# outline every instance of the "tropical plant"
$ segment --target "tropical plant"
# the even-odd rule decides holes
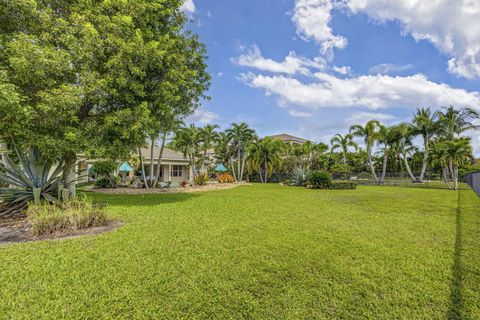
[[[412,139],[412,129],[411,125],[404,123],[397,125],[397,130],[398,138],[395,142],[393,148],[395,148],[398,155],[400,157],[400,161],[403,161],[407,172],[412,181],[416,180],[414,175],[411,169],[408,159],[417,149],[413,144]]]
[[[96,179],[93,185],[98,188],[117,188],[118,179],[114,175],[115,171],[118,166],[114,161],[110,160],[101,160],[103,161],[98,161],[93,164],[93,170],[96,175]]]
[[[449,140],[452,140],[459,137],[461,133],[472,129],[476,129],[480,128],[480,125],[475,125],[472,121],[479,118],[479,113],[469,108],[456,109],[452,106],[447,108],[443,108],[443,111],[437,111],[435,114],[438,124],[438,131],[442,138]]]
[[[331,175],[327,172],[319,170],[312,172],[309,178],[309,184],[310,188],[315,189],[330,189],[332,185],[332,179]]]
[[[49,203],[56,203],[61,197],[63,179],[62,174],[65,164],[61,161],[55,165],[53,161],[45,159],[37,147],[33,146],[26,151],[15,148],[16,155],[19,162],[17,163],[11,159],[9,155],[5,156],[6,163],[0,162],[0,181],[10,185],[12,188],[4,188],[0,189],[0,200],[4,202],[0,208],[0,218],[7,217],[19,213],[27,207],[29,202],[38,203],[42,201]]]
[[[343,135],[339,134],[337,134],[330,140],[331,144],[331,151],[333,152],[337,149],[341,149],[342,155],[342,162],[343,164],[347,164],[347,156],[349,149],[349,147],[353,147],[356,151],[358,147],[358,146],[353,140],[353,135],[351,134],[347,134]]]
[[[311,174],[311,170],[306,166],[300,166],[298,165],[293,168],[290,174],[290,178],[294,186],[305,186],[308,182]]]
[[[206,185],[208,183],[209,179],[209,177],[207,173],[206,172],[202,172],[198,174],[193,178],[195,185],[202,186]]]
[[[376,120],[371,120],[364,125],[366,126],[358,125],[354,125],[350,127],[350,133],[354,136],[363,138],[366,148],[368,165],[369,165],[372,175],[377,183],[379,182],[372,159],[372,149],[379,136],[378,131],[381,124]]]
[[[261,182],[268,183],[268,177],[272,175],[273,170],[276,168],[280,168],[282,164],[282,157],[284,145],[283,141],[266,137],[258,142],[251,144],[248,150],[248,165],[249,173],[252,173],[254,171],[258,171],[260,175]]]
[[[442,176],[449,189],[458,190],[459,170],[460,166],[472,161],[473,156],[472,155],[473,150],[471,144],[470,138],[463,137],[461,138],[456,138],[452,140],[438,140],[433,145],[431,157],[432,162],[438,164],[442,167]],[[450,183],[453,182],[453,185]]]
[[[230,163],[230,159],[232,158],[231,153],[230,138],[226,132],[219,132],[218,135],[214,148],[215,152],[215,157],[218,163],[226,163],[226,164]]]
[[[242,123],[238,124],[234,122],[226,132],[232,148],[230,155],[230,163],[233,174],[237,181],[242,181],[243,179],[246,160],[247,154],[247,147],[250,143],[256,139],[256,135],[254,130],[249,127],[247,123]],[[235,166],[235,159],[236,161],[236,169]]]
[[[419,108],[414,115],[412,123],[413,127],[413,131],[412,131],[414,135],[420,135],[423,139],[423,144],[424,148],[423,153],[423,158],[421,172],[419,177],[419,181],[423,181],[426,171],[428,163],[428,159],[430,150],[430,144],[433,137],[438,131],[438,125],[436,121],[436,116],[432,112],[430,108]]]
[[[220,137],[218,132],[215,130],[219,128],[219,126],[217,125],[206,125],[206,126],[200,129],[199,136],[199,140],[201,143],[202,158],[201,161],[201,170],[205,170],[205,163],[207,156],[208,150],[213,149],[216,144],[216,143],[219,138]]]
[[[175,149],[183,153],[186,158],[187,156],[192,167],[195,175],[197,171],[196,166],[197,161],[197,157],[199,153],[200,137],[200,129],[193,124],[189,125],[191,126],[181,128],[176,131],[172,142]]]
[[[381,125],[380,124],[379,128],[377,140],[383,145],[383,157],[382,170],[380,179],[379,183],[384,183],[385,179],[388,160],[389,152],[394,144],[400,139],[399,128],[396,126],[389,127]]]
[[[217,179],[218,183],[224,184],[225,183],[231,183],[235,182],[235,179],[231,174],[227,173],[217,174]]]

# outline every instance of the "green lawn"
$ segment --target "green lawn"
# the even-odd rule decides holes
[[[361,187],[356,190],[324,191],[274,185],[254,185],[218,192],[190,194],[138,196],[93,195],[96,201],[107,202],[109,214],[128,223],[116,231],[100,235],[60,241],[49,241],[0,247],[0,317],[6,319],[106,319],[110,318],[139,319],[183,318],[194,319],[309,319],[342,318],[411,319],[480,318],[480,199],[471,191],[462,191],[458,202],[457,193],[452,191],[390,187]]]

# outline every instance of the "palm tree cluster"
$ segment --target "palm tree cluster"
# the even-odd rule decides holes
[[[372,120],[363,125],[352,125],[349,133],[354,136],[363,138],[367,155],[367,162],[374,180],[378,183],[384,183],[389,161],[393,163],[396,172],[406,171],[413,182],[423,182],[426,176],[427,168],[434,169],[440,166],[442,173],[442,177],[449,188],[458,189],[459,166],[465,165],[474,162],[472,145],[469,138],[461,136],[466,131],[479,128],[474,122],[480,115],[470,108],[459,109],[449,107],[435,112],[428,108],[420,108],[416,110],[411,123],[403,123],[390,126],[382,125],[378,120]],[[377,170],[372,152],[377,145],[381,152],[381,169]],[[417,175],[414,174],[410,164],[420,157],[421,167]],[[414,145],[413,140],[418,137],[422,140],[423,150],[421,151]],[[338,149],[342,144],[342,140],[338,138],[332,140]]]
[[[318,157],[328,151],[328,146],[322,143],[317,144],[310,142],[302,144],[287,144],[282,141],[268,137],[261,139],[257,136],[256,132],[245,123],[233,123],[223,132],[218,131],[218,125],[209,125],[202,127],[191,125],[187,127],[182,127],[175,131],[170,147],[183,153],[189,160],[196,174],[212,169],[213,164],[220,163],[225,165],[236,181],[242,181],[250,177],[259,177],[259,181],[267,183],[273,174],[286,174],[294,165],[303,164],[310,166],[320,166]]]
[[[348,133],[334,135],[330,141],[330,146],[323,143],[306,142],[302,144],[288,143],[268,137],[260,139],[254,130],[245,123],[234,123],[224,131],[218,131],[219,127],[215,125],[200,127],[192,125],[177,129],[170,146],[184,154],[189,160],[196,174],[210,170],[216,162],[224,164],[235,179],[241,181],[249,177],[264,182],[270,182],[274,176],[279,180],[288,176],[293,172],[303,172],[320,169],[330,172],[335,178],[344,179],[355,173],[363,172],[367,170],[376,183],[383,184],[387,177],[387,170],[390,175],[407,175],[414,182],[424,181],[428,172],[439,172],[449,188],[457,189],[460,169],[472,163],[472,148],[469,138],[461,137],[464,132],[479,127],[473,123],[480,115],[471,109],[459,109],[450,107],[434,112],[429,108],[420,108],[416,110],[410,123],[402,123],[390,126],[385,125],[376,120],[371,120],[363,125],[356,124],[351,126]],[[421,141],[421,146],[415,145],[414,141]]]

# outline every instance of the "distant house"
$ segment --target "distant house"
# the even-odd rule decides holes
[[[280,140],[286,143],[299,144],[303,144],[307,142],[308,142],[308,140],[290,135],[288,134],[280,134],[276,135],[268,136],[269,138],[276,139]]]
[[[164,147],[161,165],[160,178],[160,182],[174,182],[193,181],[193,172],[188,159],[181,153]],[[79,179],[77,180],[81,183],[85,183],[88,182],[88,174],[96,160],[88,160],[82,155],[80,155],[78,165]],[[150,148],[142,148],[141,153],[145,168],[145,174],[148,179],[150,173],[151,153]],[[154,170],[154,174],[156,174],[158,158],[160,151],[160,147],[155,146],[153,150]],[[140,175],[136,172],[130,171],[132,172],[128,172],[128,176]],[[139,157],[136,153],[135,156]]]
[[[166,182],[170,181],[174,182],[191,181],[193,178],[193,169],[191,168],[189,160],[181,153],[164,147],[161,165],[160,178],[160,182]],[[148,178],[150,169],[151,152],[150,148],[142,148],[141,152],[145,167],[145,173]],[[158,158],[160,153],[160,147],[155,146],[153,150],[154,167],[154,171],[156,174]]]

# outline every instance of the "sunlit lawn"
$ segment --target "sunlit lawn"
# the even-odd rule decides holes
[[[110,215],[127,223],[119,229],[105,234],[61,241],[48,241],[0,247],[0,319],[106,319],[110,318],[139,319],[185,318],[192,319],[301,319],[348,318],[405,319],[480,318],[480,199],[470,191],[461,191],[459,211],[457,193],[452,191],[390,187],[360,187],[356,190],[324,191],[274,185],[254,185],[223,191],[198,194],[135,196],[92,195],[96,201],[107,203]]]

